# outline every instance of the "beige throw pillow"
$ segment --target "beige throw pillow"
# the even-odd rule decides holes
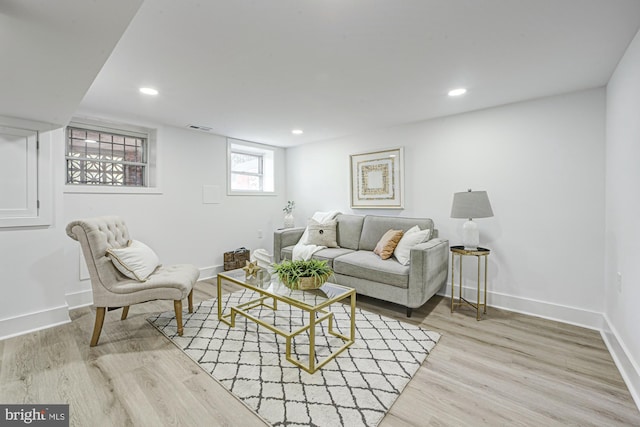
[[[320,223],[311,218],[308,223],[308,232],[307,243],[313,245],[331,247],[338,247],[337,240],[337,221],[335,220],[328,221],[324,223]]]
[[[382,237],[377,244],[373,252],[380,256],[380,258],[384,260],[390,258],[393,254],[396,247],[404,234],[402,230],[388,230]]]

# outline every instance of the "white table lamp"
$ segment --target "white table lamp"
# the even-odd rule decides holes
[[[477,224],[471,220],[474,218],[483,218],[492,217],[493,213],[488,196],[486,191],[473,191],[470,189],[466,192],[462,192],[454,193],[451,215],[452,218],[466,218],[468,219],[463,226],[463,242],[465,250],[477,250],[479,243],[479,232]]]

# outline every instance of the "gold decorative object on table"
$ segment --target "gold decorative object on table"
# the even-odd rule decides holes
[[[244,268],[243,266],[243,270],[245,271],[247,277],[252,277],[257,276],[257,274],[261,269],[258,265],[257,261],[255,262],[246,261],[246,264]]]

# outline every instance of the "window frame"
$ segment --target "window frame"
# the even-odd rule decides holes
[[[227,138],[227,195],[237,195],[264,196],[277,195],[275,175],[275,166],[276,148],[268,145],[230,138]],[[254,156],[260,159],[259,164],[259,172],[246,172],[233,170],[232,163],[232,159],[234,154]],[[257,176],[260,180],[260,186],[261,190],[241,190],[232,188],[232,175],[239,174],[250,176]]]
[[[64,154],[65,159],[64,174],[64,193],[95,193],[136,194],[163,194],[158,185],[157,156],[157,130],[123,123],[108,122],[84,118],[73,118],[64,129],[64,141],[65,145]],[[73,160],[79,158],[67,156],[69,140],[68,131],[69,127],[92,131],[108,133],[116,135],[138,138],[144,138],[146,142],[144,172],[143,182],[144,186],[113,185],[103,184],[76,184],[68,183],[68,160]],[[131,163],[123,161],[123,165]]]

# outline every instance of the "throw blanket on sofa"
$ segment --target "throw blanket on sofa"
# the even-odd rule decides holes
[[[294,247],[292,253],[292,260],[309,260],[315,252],[316,252],[327,247],[310,244],[308,244],[308,226],[299,241]],[[312,217],[312,219],[320,223],[324,223],[334,219],[340,212],[334,210],[327,212],[316,212]]]

